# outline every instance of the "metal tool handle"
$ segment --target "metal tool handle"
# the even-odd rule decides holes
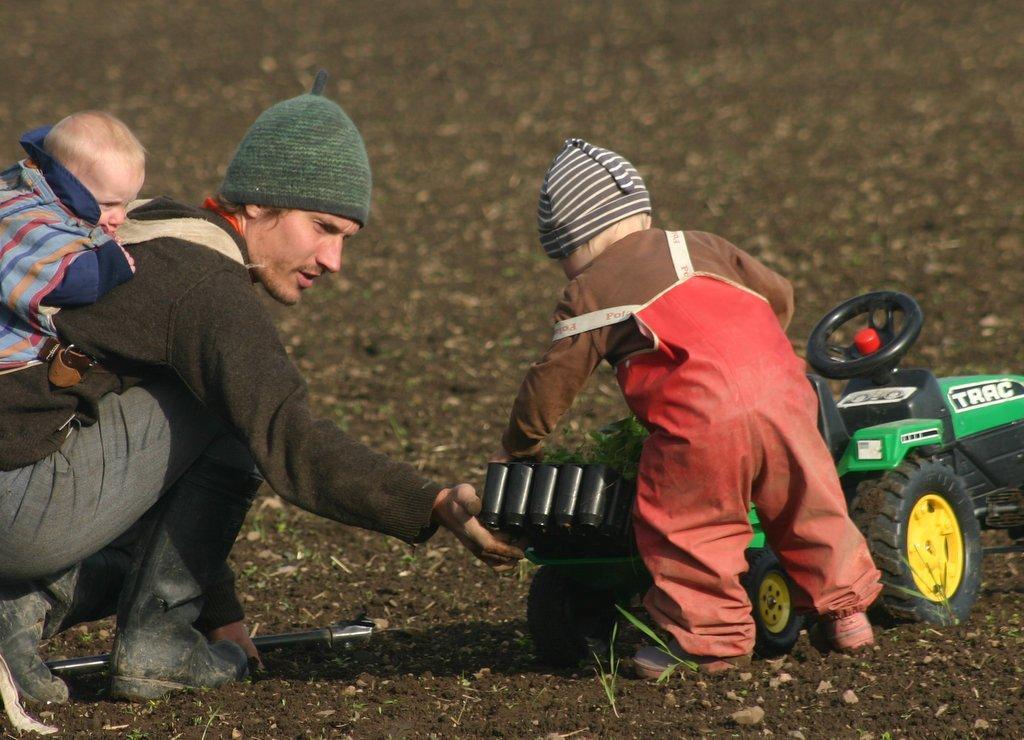
[[[354,642],[366,640],[372,636],[374,629],[373,621],[365,617],[360,617],[354,620],[312,630],[266,635],[253,638],[253,642],[260,651],[270,651],[290,647],[312,645],[322,645],[333,648],[349,645]],[[79,676],[103,671],[109,666],[110,654],[51,661],[46,664],[51,672],[60,676]]]

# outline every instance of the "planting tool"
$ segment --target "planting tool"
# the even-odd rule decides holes
[[[363,615],[352,621],[339,623],[322,628],[310,630],[253,637],[253,642],[260,651],[267,651],[302,646],[320,645],[331,648],[348,647],[351,643],[370,639],[374,630],[374,622]],[[62,676],[76,676],[90,674],[105,670],[109,664],[110,654],[103,654],[94,656],[51,661],[46,664],[52,673]]]

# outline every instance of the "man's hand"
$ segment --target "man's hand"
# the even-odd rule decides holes
[[[504,536],[487,530],[475,517],[481,509],[481,501],[470,484],[459,484],[453,487],[441,490],[435,500],[431,517],[432,522],[444,527],[453,533],[464,546],[479,559],[497,571],[510,570],[523,555],[522,549],[507,541]]]
[[[250,669],[254,660],[259,668],[263,670],[264,666],[258,650],[252,640],[247,627],[243,621],[237,621],[211,630],[207,635],[207,639],[211,642],[216,642],[222,640],[228,640],[236,643],[243,649],[250,660]]]

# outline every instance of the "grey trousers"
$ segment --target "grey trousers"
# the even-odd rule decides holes
[[[60,450],[30,466],[10,471],[0,471],[0,583],[31,580],[59,572],[124,536],[160,497],[201,456],[206,455],[225,467],[258,475],[249,451],[177,381],[161,380],[101,398],[98,422],[89,427],[73,428]]]

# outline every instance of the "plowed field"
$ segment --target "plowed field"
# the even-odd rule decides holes
[[[799,347],[823,312],[843,298],[873,289],[898,288],[918,298],[928,322],[908,361],[945,373],[1024,371],[1021,312],[1024,301],[1024,5],[1018,2],[604,1],[586,3],[513,1],[253,2],[44,0],[0,3],[0,151],[5,162],[18,159],[17,134],[82,108],[108,108],[131,124],[151,153],[145,195],[165,194],[195,202],[215,190],[236,143],[259,110],[308,88],[318,67],[331,72],[328,90],[361,126],[375,173],[370,226],[347,247],[344,272],[307,294],[295,309],[273,308],[284,342],[308,378],[316,408],[355,436],[444,480],[481,482],[522,372],[543,346],[561,277],[536,244],[535,213],[539,180],[564,138],[575,135],[619,151],[639,167],[652,193],[657,225],[720,233],[789,277],[797,288],[797,314],[789,333]],[[71,737],[670,737],[704,735],[827,737],[1020,736],[1024,730],[1024,572],[1018,555],[987,558],[983,593],[969,621],[946,629],[905,623],[879,628],[875,651],[855,659],[819,653],[803,636],[791,656],[722,678],[683,676],[662,687],[621,675],[615,714],[590,665],[558,672],[535,661],[524,619],[531,569],[499,577],[473,563],[447,534],[415,549],[377,535],[344,528],[283,505],[268,490],[254,509],[232,556],[250,623],[260,634],[319,626],[367,612],[383,629],[367,644],[336,654],[313,649],[267,654],[268,672],[253,682],[137,706],[107,700],[102,677],[75,680],[69,705],[32,708]],[[625,412],[611,373],[602,369],[566,420],[559,439],[570,441]],[[112,622],[74,629],[45,648],[51,658],[109,650]],[[736,725],[732,713],[757,704],[766,712],[758,725]],[[624,630],[619,649],[627,653],[639,636]]]

